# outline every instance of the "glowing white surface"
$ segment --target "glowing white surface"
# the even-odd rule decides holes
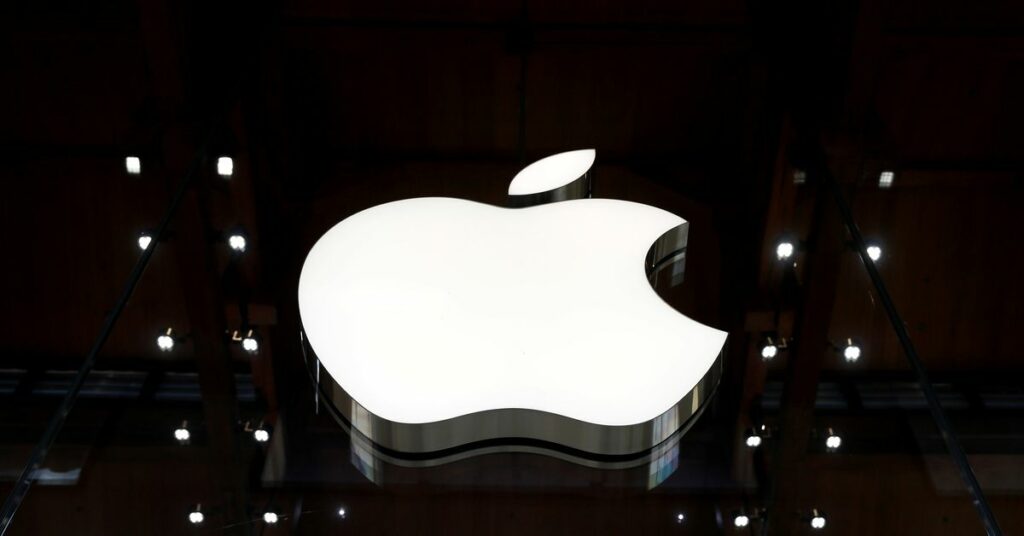
[[[650,286],[643,267],[648,249],[662,233],[684,222],[681,218],[656,208],[618,200],[584,199],[509,210],[452,198],[418,198],[383,204],[353,215],[329,230],[313,247],[304,264],[299,283],[299,310],[310,344],[331,376],[361,405],[377,416],[400,423],[426,423],[491,409],[518,408],[541,410],[601,425],[637,424],[656,418],[682,399],[709,370],[723,345],[726,334],[693,321],[666,305]]]
[[[133,156],[129,156],[125,158],[125,165],[126,171],[130,174],[137,174],[141,173],[141,161],[139,157]]]
[[[508,190],[508,195],[525,195],[539,193],[557,189],[568,184],[582,176],[592,167],[597,152],[592,149],[586,149],[556,154],[534,162],[519,172],[510,183]]]
[[[844,356],[847,361],[852,362],[857,361],[861,356],[861,350],[858,346],[854,345],[849,345],[844,348]]]
[[[189,514],[189,521],[194,524],[200,524],[204,522],[205,517],[203,513],[198,511],[194,511]]]
[[[216,165],[218,174],[223,177],[230,177],[233,172],[233,161],[231,157],[219,157]]]
[[[229,237],[228,242],[230,248],[236,251],[240,252],[244,252],[246,248],[247,244],[247,239],[243,236],[238,234],[234,234]]]
[[[811,519],[810,524],[812,528],[817,529],[823,529],[826,525],[826,519],[821,516],[816,516]]]
[[[152,238],[149,234],[144,234],[139,236],[137,242],[140,250],[146,250],[152,242]]]

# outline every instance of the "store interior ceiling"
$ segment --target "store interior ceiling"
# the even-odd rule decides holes
[[[1004,532],[1024,534],[1024,397],[1020,320],[1024,318],[1024,261],[1016,229],[1024,196],[1024,3],[1007,1],[673,2],[388,1],[287,3],[47,0],[3,5],[0,223],[4,255],[0,269],[0,493],[7,494],[139,259],[138,236],[155,228],[183,177],[196,172],[34,485],[14,519],[10,534],[240,534],[803,534],[812,508],[827,513],[829,534],[984,534],[982,526],[928,411],[922,391],[813,161],[816,153],[841,186],[863,235],[883,250],[877,265]],[[596,148],[594,196],[647,203],[690,221],[685,283],[668,300],[682,313],[730,333],[721,384],[702,417],[680,443],[677,468],[657,483],[537,454],[492,453],[430,468],[395,470],[376,482],[356,461],[346,429],[319,408],[300,340],[296,281],[307,251],[328,228],[356,212],[385,202],[420,196],[453,196],[503,207],[508,183],[518,170],[543,156],[579,148]],[[805,352],[795,339],[771,361],[761,357],[765,337],[786,339],[816,326],[821,352]],[[247,353],[228,336],[245,324],[260,333],[259,353]],[[161,351],[154,341],[169,326],[181,337],[172,351]],[[830,453],[821,445],[827,429],[842,431],[843,448]],[[747,432],[764,424],[766,438],[756,450],[744,445]],[[775,255],[780,239],[795,243],[794,266]],[[225,237],[239,230],[248,239],[245,253],[232,252]],[[854,363],[841,355],[848,338],[863,350]],[[201,503],[206,518],[201,527],[188,524],[188,513]],[[220,155],[233,158],[229,179],[215,172]],[[172,435],[184,420],[192,436],[185,446]],[[755,518],[743,531],[731,524],[737,511]],[[273,432],[265,444],[251,438],[260,425]],[[139,157],[140,173],[126,172],[127,156]],[[268,526],[261,516],[272,509],[282,521]]]

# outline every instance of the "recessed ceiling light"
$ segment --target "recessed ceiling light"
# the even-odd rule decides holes
[[[882,189],[887,189],[891,187],[894,181],[894,172],[886,170],[881,172],[879,176],[878,186]]]
[[[217,173],[221,176],[227,178],[232,176],[233,172],[233,161],[231,157],[224,156],[217,158]]]
[[[131,174],[136,175],[141,173],[141,161],[139,157],[135,156],[129,156],[125,158],[125,166],[127,173]]]

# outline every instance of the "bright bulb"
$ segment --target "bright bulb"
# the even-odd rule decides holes
[[[683,523],[684,519],[685,521],[685,516],[683,513],[679,513],[676,517],[677,523]]]
[[[825,443],[827,448],[833,450],[837,449],[842,445],[842,440],[840,436],[832,434],[828,436]]]
[[[342,518],[346,517],[347,512],[346,512],[345,508],[341,508],[337,511],[337,515]]]
[[[190,433],[188,429],[184,428],[179,428],[174,431],[174,436],[176,440],[184,442],[190,440]]]
[[[143,234],[138,237],[137,242],[140,250],[145,250],[149,247],[152,242],[152,237],[148,234]]]
[[[125,165],[126,171],[130,174],[136,175],[141,173],[141,161],[139,157],[133,156],[129,156],[125,158]]]
[[[848,362],[856,362],[861,356],[861,350],[858,345],[850,344],[845,347],[843,354],[845,358]]]
[[[751,448],[755,448],[761,445],[762,441],[762,437],[756,434],[751,434],[746,437],[746,445]]]
[[[277,514],[273,512],[265,512],[263,515],[263,521],[268,524],[276,524],[279,518]]]
[[[882,254],[882,250],[880,246],[875,245],[871,245],[866,248],[867,253],[869,257],[872,261],[878,261]]]
[[[746,515],[741,514],[734,517],[734,526],[740,528],[749,526],[750,518]]]
[[[785,241],[778,244],[776,250],[776,254],[779,260],[783,260],[788,258],[792,256],[794,251],[794,246],[791,242]]]
[[[189,513],[188,520],[193,524],[202,524],[205,518],[203,513],[199,511],[194,511]]]
[[[160,350],[165,351],[169,351],[173,349],[175,343],[174,338],[166,334],[162,334],[157,337],[157,345]]]
[[[244,252],[246,248],[247,242],[245,237],[239,234],[234,234],[229,237],[228,242],[230,247],[234,250],[240,252]]]
[[[249,336],[242,338],[241,344],[244,350],[248,352],[253,353],[257,352],[259,348],[259,344],[256,338]]]
[[[816,515],[811,519],[810,524],[812,528],[817,529],[823,529],[826,525],[826,519],[820,515]]]
[[[233,173],[233,161],[231,157],[219,157],[217,161],[217,172],[220,176],[225,177],[230,177]]]
[[[263,443],[268,441],[270,436],[268,431],[264,429],[260,428],[253,432],[253,436],[256,441]]]
[[[775,357],[778,353],[778,347],[774,344],[767,344],[762,347],[761,355],[765,360],[769,360]]]
[[[890,171],[882,171],[879,176],[879,180],[878,184],[879,188],[886,189],[890,188],[892,186],[894,179],[894,172]]]

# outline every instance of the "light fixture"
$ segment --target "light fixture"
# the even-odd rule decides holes
[[[127,156],[125,159],[125,166],[127,173],[137,175],[141,173],[141,161],[139,157],[135,156]]]
[[[217,173],[221,176],[227,178],[231,177],[233,173],[233,161],[231,157],[222,156],[217,159]]]
[[[141,232],[137,239],[137,243],[139,248],[144,251],[152,244],[153,238],[148,232]]]
[[[847,362],[852,363],[858,361],[861,356],[861,348],[853,342],[851,338],[848,338],[845,346],[843,350],[843,355]]]
[[[817,509],[813,509],[811,513],[811,517],[809,521],[811,528],[817,530],[824,529],[827,523],[825,515]]]
[[[345,518],[347,514],[346,509],[342,507],[337,510],[337,516],[341,518]]]
[[[228,237],[228,244],[231,249],[237,252],[241,253],[245,251],[247,246],[247,239],[243,234],[239,232],[235,232]]]
[[[766,335],[763,342],[760,350],[760,354],[763,360],[767,361],[774,358],[783,350],[787,349],[787,341],[783,338],[774,339],[771,335]]]
[[[269,431],[261,424],[257,429],[253,430],[253,437],[256,442],[264,443],[268,441],[270,437]]]
[[[188,514],[188,518],[189,522],[195,525],[201,524],[205,521],[205,517],[201,510],[201,505],[197,504],[194,509]]]
[[[776,247],[776,255],[779,260],[784,260],[789,258],[793,255],[795,248],[794,244],[788,240],[783,240],[778,243]]]
[[[682,524],[685,520],[685,514],[680,512],[676,514],[675,519],[678,524]]]
[[[242,348],[246,351],[250,353],[254,353],[258,352],[259,348],[259,342],[257,337],[251,328],[241,339]]]
[[[867,246],[866,251],[869,257],[873,261],[877,261],[881,258],[882,254],[882,250],[880,246],[876,244],[871,244]]]
[[[751,448],[755,448],[759,447],[762,443],[763,439],[756,429],[749,429],[745,438],[745,443],[747,447]]]
[[[267,524],[276,524],[279,519],[278,515],[275,512],[269,511],[263,514],[263,521]]]
[[[794,184],[802,184],[806,183],[807,174],[805,170],[799,169],[795,169],[793,172],[793,180]]]
[[[182,443],[187,443],[190,439],[190,432],[187,426],[187,421],[183,421],[178,428],[174,429],[174,438],[178,441]]]
[[[826,448],[831,451],[835,451],[840,447],[842,443],[842,439],[832,428],[828,428],[825,443]]]
[[[738,528],[743,528],[748,526],[750,522],[750,517],[742,513],[737,513],[733,518],[733,525]]]
[[[176,338],[172,327],[168,327],[157,336],[156,342],[159,349],[165,352],[170,351],[175,347]]]
[[[887,189],[891,187],[893,183],[894,179],[894,172],[886,170],[881,172],[879,176],[878,186],[882,189]]]

